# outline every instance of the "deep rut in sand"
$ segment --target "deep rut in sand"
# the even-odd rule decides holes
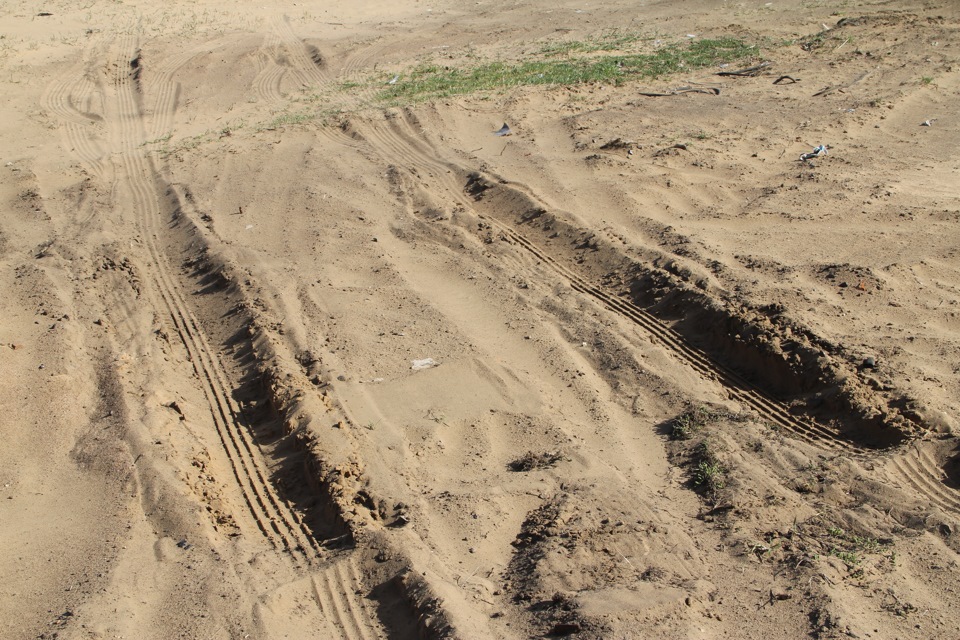
[[[531,253],[570,283],[575,290],[594,298],[610,311],[623,316],[640,326],[653,338],[704,377],[718,382],[728,389],[732,397],[752,408],[765,420],[788,430],[796,436],[831,451],[853,454],[858,450],[854,445],[842,439],[832,430],[816,422],[793,415],[788,408],[694,346],[642,308],[589,282],[501,219],[502,214],[483,209],[482,193],[492,185],[477,174],[466,174],[461,168],[434,159],[438,155],[425,150],[427,143],[422,139],[410,139],[411,124],[399,115],[389,119],[387,126],[374,127],[362,132],[388,161],[402,167],[413,167],[418,177],[445,182],[448,190],[457,195],[458,203],[470,207],[483,221],[494,225],[508,241]],[[507,212],[508,217],[517,212]]]
[[[159,245],[162,205],[153,167],[137,147],[145,136],[133,76],[135,70],[130,61],[136,59],[137,53],[132,39],[122,42],[116,56],[114,86],[116,97],[117,128],[116,139],[119,149],[118,183],[127,190],[138,228],[151,258],[151,278],[176,332],[183,344],[209,403],[211,416],[252,519],[258,529],[277,547],[287,549],[309,561],[319,553],[319,547],[291,509],[273,491],[260,457],[241,412],[231,397],[225,374],[200,325],[185,301]],[[173,109],[174,101],[162,98],[157,106]],[[168,89],[160,95],[165,96],[172,92]],[[157,113],[159,119],[170,117]]]
[[[145,254],[141,270],[109,262],[108,269],[127,268],[130,290],[105,290],[104,299],[112,306],[128,340],[141,341],[133,309],[146,303],[159,311],[158,321],[170,329],[157,335],[176,336],[208,409],[210,423],[233,485],[229,492],[239,497],[243,508],[224,511],[223,504],[208,505],[212,516],[237,534],[256,532],[288,561],[294,573],[308,571],[308,592],[320,615],[347,638],[368,639],[388,637],[447,637],[454,632],[437,604],[430,587],[402,578],[412,570],[402,551],[393,552],[394,563],[371,570],[369,560],[360,571],[353,530],[340,515],[343,507],[332,492],[343,490],[328,485],[340,472],[311,452],[309,436],[292,434],[285,426],[285,404],[303,390],[283,387],[283,374],[269,369],[254,343],[264,328],[257,326],[243,293],[210,252],[195,220],[187,215],[189,194],[167,185],[141,145],[149,136],[167,131],[174,121],[178,94],[175,72],[204,49],[195,47],[162,63],[155,74],[145,74],[144,61],[133,36],[126,36],[110,47],[106,77],[94,82],[93,56],[72,70],[81,79],[61,78],[46,91],[45,105],[57,116],[78,160],[105,182],[119,210],[126,212]],[[377,607],[373,592],[400,588],[389,608]],[[103,115],[82,113],[73,105],[101,100]],[[93,126],[104,138],[109,154],[93,146]],[[348,548],[336,553],[326,550],[327,544]],[[308,79],[321,79],[317,68],[308,71]],[[141,106],[151,97],[152,111]],[[283,41],[282,46],[304,45]]]
[[[578,260],[553,255],[553,251],[523,235],[519,228],[543,216],[551,220],[536,231],[549,238],[553,226],[563,226],[570,245],[598,234],[569,225],[527,193],[503,180],[491,179],[465,169],[432,144],[413,115],[407,111],[392,111],[383,122],[367,125],[354,133],[368,143],[389,165],[406,170],[421,188],[442,194],[495,229],[501,238],[535,257],[581,294],[591,297],[612,313],[628,319],[703,378],[721,384],[730,396],[756,413],[759,419],[831,454],[864,459],[881,454],[890,459],[895,473],[933,502],[952,511],[960,511],[960,495],[945,484],[935,467],[911,458],[911,449],[900,446],[927,428],[904,417],[884,398],[872,398],[872,404],[860,402],[845,390],[833,390],[835,409],[827,413],[831,425],[803,413],[803,405],[793,407],[734,369],[740,364],[705,351],[647,309],[581,274],[581,262],[603,271],[609,264],[590,265],[588,252],[581,252]],[[786,377],[796,376],[793,386],[799,389],[827,375],[815,368],[809,372],[786,372]],[[681,300],[691,314],[704,312],[703,302]],[[490,188],[508,202],[489,203]],[[633,263],[633,271],[649,273],[657,269]],[[883,406],[879,421],[870,406]],[[764,359],[763,353],[748,353],[747,358]],[[719,319],[734,324],[741,320],[723,316]],[[614,261],[627,262],[627,256],[621,253]],[[884,413],[889,411],[893,420],[887,423]],[[763,373],[756,373],[751,378],[763,380]],[[719,314],[715,304],[708,313]]]

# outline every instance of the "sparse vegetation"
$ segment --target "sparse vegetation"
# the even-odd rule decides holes
[[[542,52],[543,58],[513,62],[496,61],[465,68],[427,64],[399,76],[396,82],[380,92],[378,99],[388,103],[401,103],[529,85],[567,85],[591,82],[619,84],[633,79],[653,78],[681,71],[693,70],[716,64],[738,60],[756,54],[758,49],[738,38],[723,37],[716,39],[704,39],[686,43],[666,45],[648,53],[627,53],[615,55],[570,55],[616,48],[624,40],[615,38],[557,45]],[[561,53],[568,55],[559,59]]]
[[[616,30],[605,32],[580,41],[559,41],[547,43],[538,52],[547,56],[556,56],[598,52],[603,51],[622,51],[640,42],[652,40],[653,36],[646,36],[638,32]]]
[[[676,443],[672,447],[674,451],[672,455],[688,469],[689,485],[707,498],[710,502],[718,503],[722,491],[726,488],[728,470],[717,455],[717,446],[705,431],[707,426],[725,414],[707,406],[700,405],[687,410],[665,425],[670,439]]]
[[[286,113],[278,115],[262,127],[264,129],[275,129],[287,125],[291,125],[300,124],[314,119],[315,114],[303,112],[298,113]]]
[[[694,473],[694,481],[695,485],[702,487],[712,496],[716,496],[725,486],[724,478],[725,470],[723,466],[718,462],[714,462],[700,461],[697,466]]]
[[[698,406],[683,413],[672,421],[670,428],[670,437],[674,440],[688,440],[695,436],[710,421],[718,417],[718,413],[705,406]]]
[[[833,546],[830,550],[829,554],[842,560],[849,568],[853,568],[860,563],[860,559],[857,554],[851,551],[841,550]]]
[[[705,439],[694,448],[694,464],[692,475],[692,482],[694,486],[704,491],[710,500],[716,502],[726,485],[726,478],[727,470],[718,458],[713,444],[709,440]]]
[[[876,538],[850,534],[840,527],[836,526],[830,526],[826,528],[827,535],[833,539],[829,544],[828,555],[839,558],[851,569],[860,565],[866,555],[874,555],[880,553],[889,548],[890,542],[882,542]],[[893,564],[895,561],[895,555],[892,551],[888,557]]]

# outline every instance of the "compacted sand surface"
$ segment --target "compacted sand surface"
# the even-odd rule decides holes
[[[13,0],[0,6],[0,407],[0,636],[7,638],[803,638],[950,638],[960,636],[960,198],[960,7],[950,0],[718,2],[433,2],[269,3]],[[681,51],[701,52],[655,74],[634,73],[635,65]],[[604,63],[604,77],[555,79],[562,67]]]

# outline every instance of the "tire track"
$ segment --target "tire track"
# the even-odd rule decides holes
[[[623,298],[587,281],[509,225],[491,216],[478,212],[478,216],[502,233],[508,240],[527,251],[568,281],[573,289],[593,298],[610,311],[635,322],[648,335],[692,368],[703,378],[717,382],[727,389],[732,398],[752,408],[762,418],[784,429],[797,438],[819,448],[854,459],[867,459],[870,453],[846,440],[826,426],[808,418],[791,413],[785,405],[751,383],[722,363],[716,361],[644,309]],[[381,153],[386,159],[399,158],[410,165],[428,173],[432,179],[443,184],[456,200],[475,210],[475,202],[457,194],[457,182],[463,171],[453,164],[434,159],[440,157],[433,146],[416,129],[420,128],[418,123],[411,123],[406,116],[392,118],[386,128],[373,128],[368,138],[376,145],[382,145]],[[945,510],[960,513],[960,492],[954,492],[943,483],[937,464],[924,452],[914,447],[903,447],[900,454],[890,460],[902,477],[921,494]]]
[[[297,78],[302,87],[315,88],[319,91],[333,92],[336,88],[336,80],[322,71],[307,52],[307,45],[294,34],[286,15],[274,17],[272,22],[275,35],[279,42],[279,47],[286,52],[290,65],[289,72]],[[330,126],[321,126],[316,130],[330,141],[341,146],[355,149],[361,147],[358,143],[338,129]]]
[[[120,41],[114,81],[118,130],[116,140],[120,164],[121,184],[129,192],[136,224],[143,234],[152,265],[150,277],[172,320],[174,328],[184,345],[211,409],[211,413],[218,435],[255,526],[277,547],[294,553],[309,561],[321,553],[320,548],[293,511],[274,494],[261,458],[252,439],[248,422],[232,399],[226,374],[210,347],[198,320],[190,310],[170,269],[159,243],[162,232],[158,185],[153,181],[154,171],[138,148],[144,134],[130,64],[136,52],[134,39],[130,37]]]
[[[273,24],[274,32],[279,40],[281,47],[288,53],[291,63],[291,70],[303,87],[309,87],[326,88],[330,83],[330,78],[320,70],[315,62],[307,53],[306,46],[294,33],[289,23],[289,18],[285,15],[274,17]]]
[[[414,125],[404,115],[390,118],[386,127],[371,127],[368,132],[368,138],[386,160],[406,165],[427,173],[432,182],[442,182],[458,202],[472,208],[480,218],[494,227],[511,242],[530,253],[568,282],[574,290],[593,298],[608,310],[631,321],[645,331],[649,336],[706,379],[714,381],[725,387],[732,398],[751,408],[765,420],[786,430],[799,439],[833,452],[856,456],[861,455],[858,448],[840,438],[839,434],[816,422],[790,413],[788,408],[726,366],[714,360],[644,309],[591,283],[563,264],[511,226],[494,217],[475,210],[477,202],[463,194],[461,186],[464,172],[454,165],[433,159],[439,156],[433,147],[414,131]]]
[[[383,636],[380,626],[365,604],[356,596],[361,590],[361,583],[353,556],[337,562],[312,578],[315,598],[323,614],[341,630],[345,640],[375,640]]]
[[[276,51],[281,45],[279,37],[275,34],[268,34],[264,36],[264,41],[258,53],[258,58],[261,62],[261,68],[254,80],[254,89],[259,99],[269,103],[279,103],[284,99],[281,90],[282,79],[288,69],[276,61],[274,56],[269,52]]]
[[[818,423],[795,416],[783,405],[724,365],[712,359],[704,352],[691,344],[648,312],[628,301],[591,284],[552,258],[549,254],[512,228],[498,221],[490,219],[509,240],[531,253],[568,281],[574,290],[592,297],[609,310],[630,320],[639,326],[652,338],[696,371],[702,378],[716,382],[725,387],[732,398],[750,407],[762,417],[789,431],[795,436],[817,446],[838,452],[851,453],[857,452],[854,446],[839,439],[838,435]]]
[[[381,59],[384,55],[396,51],[404,51],[408,45],[405,41],[382,42],[368,46],[348,56],[338,71],[337,79],[344,83],[354,83],[357,87],[350,89],[349,98],[345,98],[344,102],[349,106],[363,108],[373,105],[376,95],[388,85],[378,86],[369,81],[368,75],[376,71],[377,62],[373,64],[373,69],[369,69],[369,62]]]
[[[180,84],[174,81],[175,75],[180,68],[194,58],[211,50],[205,43],[193,47],[176,55],[167,58],[154,69],[145,87],[146,92],[156,91],[157,95],[155,99],[153,111],[153,125],[150,130],[150,139],[157,139],[171,131],[180,89]]]
[[[87,76],[88,63],[85,59],[49,85],[41,98],[41,105],[60,120],[67,147],[99,180],[105,180],[104,150],[91,138],[90,129],[96,126],[98,121],[95,117],[84,113],[74,106],[74,101],[80,103],[93,94],[93,84]]]
[[[902,454],[890,457],[890,466],[896,470],[896,476],[904,479],[915,490],[934,504],[947,511],[956,513],[960,512],[960,496],[953,492],[944,484],[936,464],[915,447],[909,447]]]

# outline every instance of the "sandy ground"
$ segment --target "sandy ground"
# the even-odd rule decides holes
[[[275,3],[10,1],[0,6],[0,350],[4,374],[0,379],[0,636],[7,638],[801,638],[947,638],[960,636],[960,425],[960,7],[950,0],[717,2],[427,2]],[[757,56],[737,65],[612,86],[528,87],[387,107],[375,100],[385,80],[425,63],[456,66],[532,55],[545,44],[595,38],[616,28],[668,43],[732,35],[760,45]],[[797,157],[823,143],[829,153],[805,163]],[[687,85],[717,90],[651,97]],[[715,75],[765,62],[755,75]]]

